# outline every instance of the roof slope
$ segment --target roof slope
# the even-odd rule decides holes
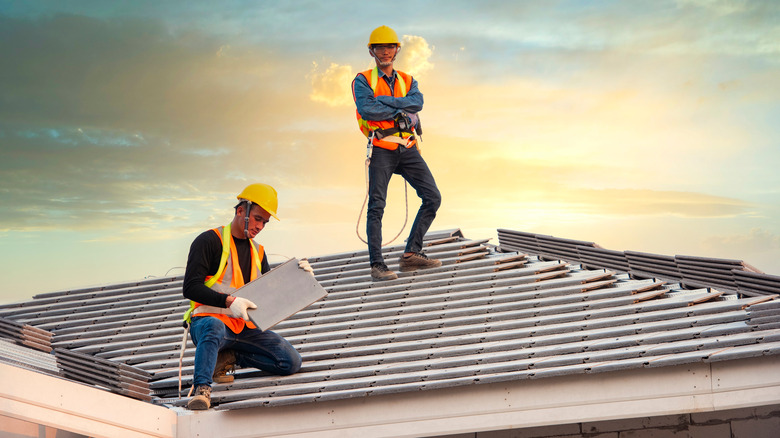
[[[287,338],[303,354],[302,372],[288,377],[270,376],[256,370],[239,370],[233,384],[215,385],[212,398],[217,410],[286,405],[488,383],[721,361],[780,354],[780,300],[769,292],[780,289],[780,278],[759,273],[739,262],[710,259],[645,255],[607,251],[594,244],[501,229],[498,246],[466,238],[456,229],[426,235],[426,253],[443,261],[441,268],[400,274],[397,280],[379,283],[370,281],[366,250],[308,258],[319,281],[330,294],[272,329]],[[42,294],[29,301],[0,306],[0,335],[21,344],[32,337],[39,350],[52,348],[60,375],[132,397],[172,407],[185,406],[187,398],[178,398],[178,357],[182,335],[181,316],[188,306],[181,293],[181,277],[167,277],[139,282]],[[17,354],[11,363],[51,372],[52,366],[37,355]],[[190,342],[183,361],[184,387],[191,383],[194,348]],[[390,268],[396,268],[402,245],[384,250]],[[762,287],[747,287],[744,278]],[[733,283],[724,281],[726,267]]]

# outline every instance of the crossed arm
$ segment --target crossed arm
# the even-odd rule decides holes
[[[381,96],[375,96],[365,77],[360,73],[353,81],[352,86],[353,94],[358,112],[364,120],[371,120],[376,121],[393,119],[396,115],[402,111],[412,114],[419,112],[423,106],[423,96],[418,87],[417,81],[412,78],[412,83],[405,97]],[[384,76],[379,80],[385,80]]]

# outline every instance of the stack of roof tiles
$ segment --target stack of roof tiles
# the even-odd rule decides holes
[[[635,277],[648,278],[657,278],[679,282],[686,287],[716,287],[723,290],[753,296],[780,293],[780,277],[765,274],[742,261],[736,260],[686,256],[682,255],[671,256],[629,251],[623,252],[605,249],[592,242],[565,239],[539,234],[502,229],[498,229],[498,235],[501,249],[509,251],[525,251],[539,255],[545,259],[559,259],[575,263],[580,263],[587,267],[606,268],[628,273]]]
[[[149,381],[152,375],[143,370],[121,363],[57,347],[54,352],[61,375],[67,378],[107,389],[109,391],[145,401],[151,401]]]
[[[51,343],[52,333],[33,326],[5,318],[0,318],[0,362],[29,369],[48,374],[57,374],[58,370],[54,357],[49,354],[52,350]]]
[[[305,359],[301,372],[291,376],[272,376],[256,370],[238,370],[234,383],[215,385],[211,396],[217,410],[283,405],[523,379],[722,360],[780,354],[780,300],[769,292],[780,290],[780,278],[750,271],[730,261],[646,255],[605,250],[594,244],[499,229],[500,246],[465,238],[457,229],[426,235],[426,253],[443,261],[441,268],[399,274],[397,281],[371,282],[366,250],[308,258],[328,296],[272,328],[295,345]],[[177,407],[187,404],[178,391],[178,362],[182,332],[181,315],[189,307],[181,292],[181,276],[41,295],[24,303],[0,306],[0,317],[50,332],[62,375],[154,403]],[[183,362],[184,386],[191,385],[194,348],[189,341]],[[389,267],[395,270],[403,246],[384,249]],[[100,372],[84,372],[87,362]]]
[[[52,333],[30,325],[4,318],[0,318],[0,337],[12,340],[21,345],[24,345],[47,353],[52,351],[51,343]]]

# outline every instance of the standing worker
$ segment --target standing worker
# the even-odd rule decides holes
[[[238,288],[270,270],[267,257],[262,246],[251,240],[262,230],[272,216],[278,220],[276,214],[278,203],[277,194],[274,188],[265,184],[250,184],[239,194],[234,216],[228,225],[203,232],[191,243],[183,284],[183,295],[192,301],[190,310],[185,316],[185,321],[191,318],[190,335],[196,347],[193,384],[194,394],[187,405],[190,410],[210,409],[211,382],[230,383],[235,377],[226,373],[237,365],[243,367],[252,367],[278,375],[291,375],[301,368],[301,356],[287,340],[270,330],[262,331],[249,321],[247,309],[256,309],[256,305],[247,299],[230,295]],[[302,261],[302,268],[311,272],[308,262]]]
[[[409,74],[394,70],[393,63],[402,46],[395,31],[387,26],[380,26],[371,33],[368,45],[369,53],[375,59],[376,67],[358,74],[352,83],[353,96],[360,129],[373,145],[370,157],[367,220],[367,239],[373,280],[394,280],[398,276],[384,264],[381,247],[382,235],[382,219],[386,202],[388,184],[393,173],[401,175],[416,191],[422,202],[410,232],[405,250],[399,262],[401,272],[441,266],[441,261],[429,258],[421,252],[423,239],[432,222],[441,203],[441,196],[431,172],[419,151],[415,131],[420,132],[420,123],[417,114],[423,108],[423,96],[418,87],[417,81]]]

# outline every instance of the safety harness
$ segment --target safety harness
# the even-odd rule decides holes
[[[401,112],[394,118],[394,126],[385,128],[381,128],[373,126],[356,112],[358,117],[358,123],[361,130],[367,138],[373,134],[374,139],[386,142],[395,143],[406,148],[410,148],[416,144],[415,139],[415,128],[408,114]],[[377,65],[370,72],[367,79],[371,90],[376,93],[379,77],[379,70]],[[408,90],[408,86],[401,74],[397,74],[396,79],[401,97],[406,96]]]

